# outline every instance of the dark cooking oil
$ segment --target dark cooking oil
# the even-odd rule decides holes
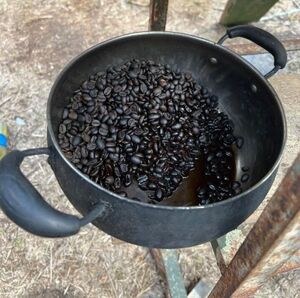
[[[205,176],[205,161],[202,155],[196,162],[195,168],[191,171],[187,177],[183,179],[183,180],[176,190],[170,197],[165,199],[159,203],[160,205],[181,206],[192,206],[199,205],[199,200],[197,196],[197,190],[204,187],[207,187],[208,184],[211,183],[215,184],[217,182],[215,176]],[[228,185],[235,180],[236,174],[236,161],[234,151],[233,155],[227,164],[230,165],[232,169],[230,173],[230,181],[228,181]]]
[[[198,189],[205,187],[210,183],[217,184],[216,176],[209,176],[205,175],[205,169],[206,167],[204,158],[202,154],[197,160],[195,164],[195,168],[191,170],[187,177],[184,178],[181,183],[171,196],[162,200],[162,201],[156,204],[162,205],[173,206],[194,206],[199,205],[199,198],[197,197],[197,193]],[[133,181],[131,185],[127,187],[122,187],[121,190],[126,192],[129,198],[132,198],[142,202],[146,202],[151,203],[150,195],[149,191],[145,191],[141,189],[138,185],[137,181]],[[231,165],[230,179],[227,184],[230,184],[235,180],[236,174],[236,161],[235,150],[232,150],[233,155],[228,161],[227,165]]]

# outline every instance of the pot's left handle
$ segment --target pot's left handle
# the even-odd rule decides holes
[[[75,216],[66,214],[55,209],[47,203],[20,170],[20,166],[24,158],[32,155],[45,154],[49,155],[50,151],[49,148],[39,148],[20,151],[16,150],[9,153],[0,161],[0,206],[4,213],[14,222],[22,228],[36,235],[47,237],[61,237],[73,235],[79,231],[81,227],[104,215],[106,207],[103,203],[98,203],[86,216],[81,219]]]

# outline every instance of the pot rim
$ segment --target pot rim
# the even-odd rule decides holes
[[[211,41],[194,35],[185,33],[168,31],[159,32],[155,31],[143,31],[139,32],[130,33],[111,38],[97,44],[85,50],[68,62],[60,72],[54,82],[50,91],[47,103],[47,129],[53,144],[56,150],[61,157],[71,169],[77,173],[81,178],[100,190],[114,197],[122,200],[126,202],[140,205],[142,207],[147,207],[155,209],[172,210],[185,210],[189,211],[194,210],[211,208],[224,205],[240,199],[244,196],[257,189],[261,185],[266,182],[278,167],[282,157],[287,137],[287,125],[286,118],[282,104],[276,92],[268,81],[252,64],[230,49]],[[269,88],[279,108],[283,124],[283,139],[280,150],[276,160],[271,168],[264,177],[245,191],[240,194],[219,202],[213,203],[207,205],[191,206],[173,206],[157,205],[136,201],[119,195],[102,187],[87,177],[81,172],[66,158],[61,150],[57,141],[56,136],[51,123],[50,109],[54,91],[60,82],[65,72],[80,59],[97,49],[113,42],[139,36],[147,36],[145,35],[179,37],[186,39],[190,39],[217,47],[218,49],[227,53],[233,56],[242,63],[246,65],[249,69],[251,71]]]

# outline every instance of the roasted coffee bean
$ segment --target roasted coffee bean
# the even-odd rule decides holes
[[[128,119],[124,118],[120,119],[119,123],[120,125],[125,127],[128,126]]]
[[[139,137],[135,135],[134,134],[131,138],[132,142],[137,143],[135,144],[140,144],[141,142],[141,141],[140,137]]]
[[[246,166],[243,166],[242,169],[243,172],[245,172],[249,171],[250,168]]]
[[[69,114],[69,110],[66,108],[64,108],[62,118],[63,120],[67,119]]]
[[[140,88],[140,89],[142,93],[146,93],[148,90],[147,86],[143,83],[141,83]]]
[[[99,130],[99,134],[102,136],[107,136],[109,131],[108,130],[108,129],[101,127]]]
[[[234,190],[234,194],[237,195],[241,193],[242,193],[242,189],[241,188],[237,188]]]
[[[85,122],[87,123],[91,123],[92,122],[92,118],[90,114],[85,114]]]
[[[123,173],[127,173],[128,171],[128,165],[123,163],[121,164],[120,165],[120,171]]]
[[[117,194],[123,197],[127,197],[127,193],[124,191],[120,191],[122,192],[118,192]]]
[[[161,87],[157,87],[157,88],[153,90],[154,97],[155,96],[159,96],[161,94],[162,90],[162,88]]]
[[[106,148],[106,151],[110,153],[115,153],[116,152],[116,148],[114,147],[108,147],[110,148]]]
[[[215,154],[211,153],[206,157],[206,161],[209,162],[210,162],[214,159],[214,155]]]
[[[166,118],[162,117],[160,119],[160,124],[164,126],[166,126],[168,124],[168,120]]]
[[[223,152],[222,151],[218,151],[216,154],[216,157],[221,158],[223,156]]]
[[[105,146],[107,147],[105,148],[115,148],[116,147],[116,143],[112,141],[108,141],[108,139],[106,139],[107,141]]]
[[[125,140],[129,142],[131,141],[131,135],[127,134],[125,136]]]
[[[65,142],[62,142],[60,145],[61,148],[64,149],[69,147],[69,143]],[[70,156],[70,160],[72,156],[72,155],[71,153]]]
[[[86,94],[83,94],[83,99],[86,103],[87,102],[87,106],[88,104],[88,102],[91,101],[92,101],[92,97],[88,94],[84,93]]]
[[[115,93],[119,93],[122,89],[123,88],[119,85],[116,85],[113,90]]]
[[[232,184],[232,189],[234,190],[240,187],[241,185],[238,181],[234,181]]]
[[[65,125],[64,124],[60,124],[59,127],[59,132],[62,134],[66,133],[67,129]]]
[[[119,154],[117,153],[111,153],[110,152],[109,157],[113,162],[118,162],[119,160]]]
[[[112,90],[112,88],[111,87],[107,87],[106,89],[105,87],[104,94],[105,96],[109,96]]]
[[[160,115],[155,113],[153,113],[149,115],[149,118],[150,122],[154,122],[156,120],[160,118]]]
[[[115,189],[120,189],[122,185],[121,184],[121,180],[118,176],[116,179],[115,177],[114,185]]]
[[[113,176],[107,176],[109,177],[105,178],[105,183],[109,185],[110,185],[114,184],[115,180]]]
[[[157,187],[155,183],[150,182],[149,184],[148,182],[148,187],[150,190],[154,190],[158,188]]]
[[[171,181],[176,185],[180,185],[179,184],[181,180],[180,181],[179,177],[172,177]]]
[[[81,149],[81,154],[82,158],[84,158],[88,157],[89,152],[88,151],[86,147],[84,145]]]
[[[225,151],[225,155],[228,157],[232,157],[233,156],[232,152],[228,151]]]
[[[234,141],[234,136],[230,134],[226,134],[224,140],[225,143],[231,145]]]
[[[203,187],[197,190],[197,196],[200,197],[204,197],[207,191],[205,187]]]
[[[72,142],[73,146],[78,146],[81,142],[82,140],[80,136],[78,135],[74,137]]]
[[[198,135],[200,133],[200,129],[198,127],[194,126],[192,129],[192,131],[194,135]]]
[[[248,181],[250,177],[249,174],[243,174],[241,178],[241,181],[244,183]]]
[[[83,114],[78,114],[77,120],[82,123],[85,122],[85,116],[81,115]]]
[[[114,173],[116,177],[121,177],[122,175],[122,174],[118,166],[115,166],[114,169]]]
[[[130,174],[126,174],[125,177],[124,183],[125,187],[126,187],[130,186],[132,182],[132,178]]]
[[[88,150],[92,151],[96,149],[97,145],[94,143],[88,143],[86,147]]]
[[[77,113],[73,111],[70,111],[68,115],[69,119],[74,120],[78,119],[77,118]]]
[[[161,87],[165,87],[167,85],[167,81],[165,79],[161,79],[160,78],[159,83]]]
[[[95,119],[94,119],[91,124],[93,127],[97,127],[101,125],[101,122],[99,120]]]
[[[132,146],[130,145],[132,144],[128,144],[124,149],[126,153],[130,154],[133,153],[134,150]]]
[[[97,97],[98,93],[98,90],[96,89],[92,89],[89,93],[89,95],[93,98]]]
[[[105,148],[105,141],[99,137],[98,137],[96,141],[96,144],[99,149],[102,150]]]
[[[172,128],[172,129],[177,130],[181,128],[182,127],[181,123],[177,123],[173,125]]]
[[[80,161],[80,159],[73,158],[73,159],[70,160],[75,164],[78,164]]]
[[[122,113],[123,115],[123,109],[121,107],[117,107],[116,110],[117,114],[121,115]]]
[[[133,155],[131,158],[131,162],[136,165],[138,165],[142,163],[142,161],[140,157],[136,155]]]
[[[137,179],[137,180],[139,184],[143,184],[147,182],[148,180],[148,176],[146,175],[141,175],[143,176],[139,176]]]
[[[157,201],[161,201],[163,198],[163,193],[161,189],[159,187],[155,192],[155,198]]]
[[[244,143],[244,139],[241,137],[237,137],[235,141],[235,143],[237,147],[237,148],[241,149]]]
[[[136,121],[133,119],[129,119],[127,123],[128,126],[130,127],[134,127],[136,125]]]

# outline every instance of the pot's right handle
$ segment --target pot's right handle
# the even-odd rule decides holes
[[[275,74],[278,70],[284,68],[287,62],[287,54],[285,49],[281,42],[274,36],[268,32],[254,26],[248,25],[241,25],[229,28],[228,28],[226,33],[217,43],[221,45],[227,38],[243,37],[252,41],[266,50],[272,54],[274,58],[274,68],[270,72],[265,75],[265,78],[268,78]]]
[[[14,222],[22,228],[36,235],[47,237],[62,237],[77,234],[81,227],[100,217],[105,215],[107,207],[104,203],[100,202],[94,206],[92,210],[83,218],[79,218],[73,215],[69,215],[59,211],[50,206],[42,197],[20,170],[20,166],[24,158],[28,156],[40,154],[45,154],[49,155],[50,151],[48,148],[39,148],[20,151],[16,150],[9,153],[0,161],[0,206],[4,213]]]

